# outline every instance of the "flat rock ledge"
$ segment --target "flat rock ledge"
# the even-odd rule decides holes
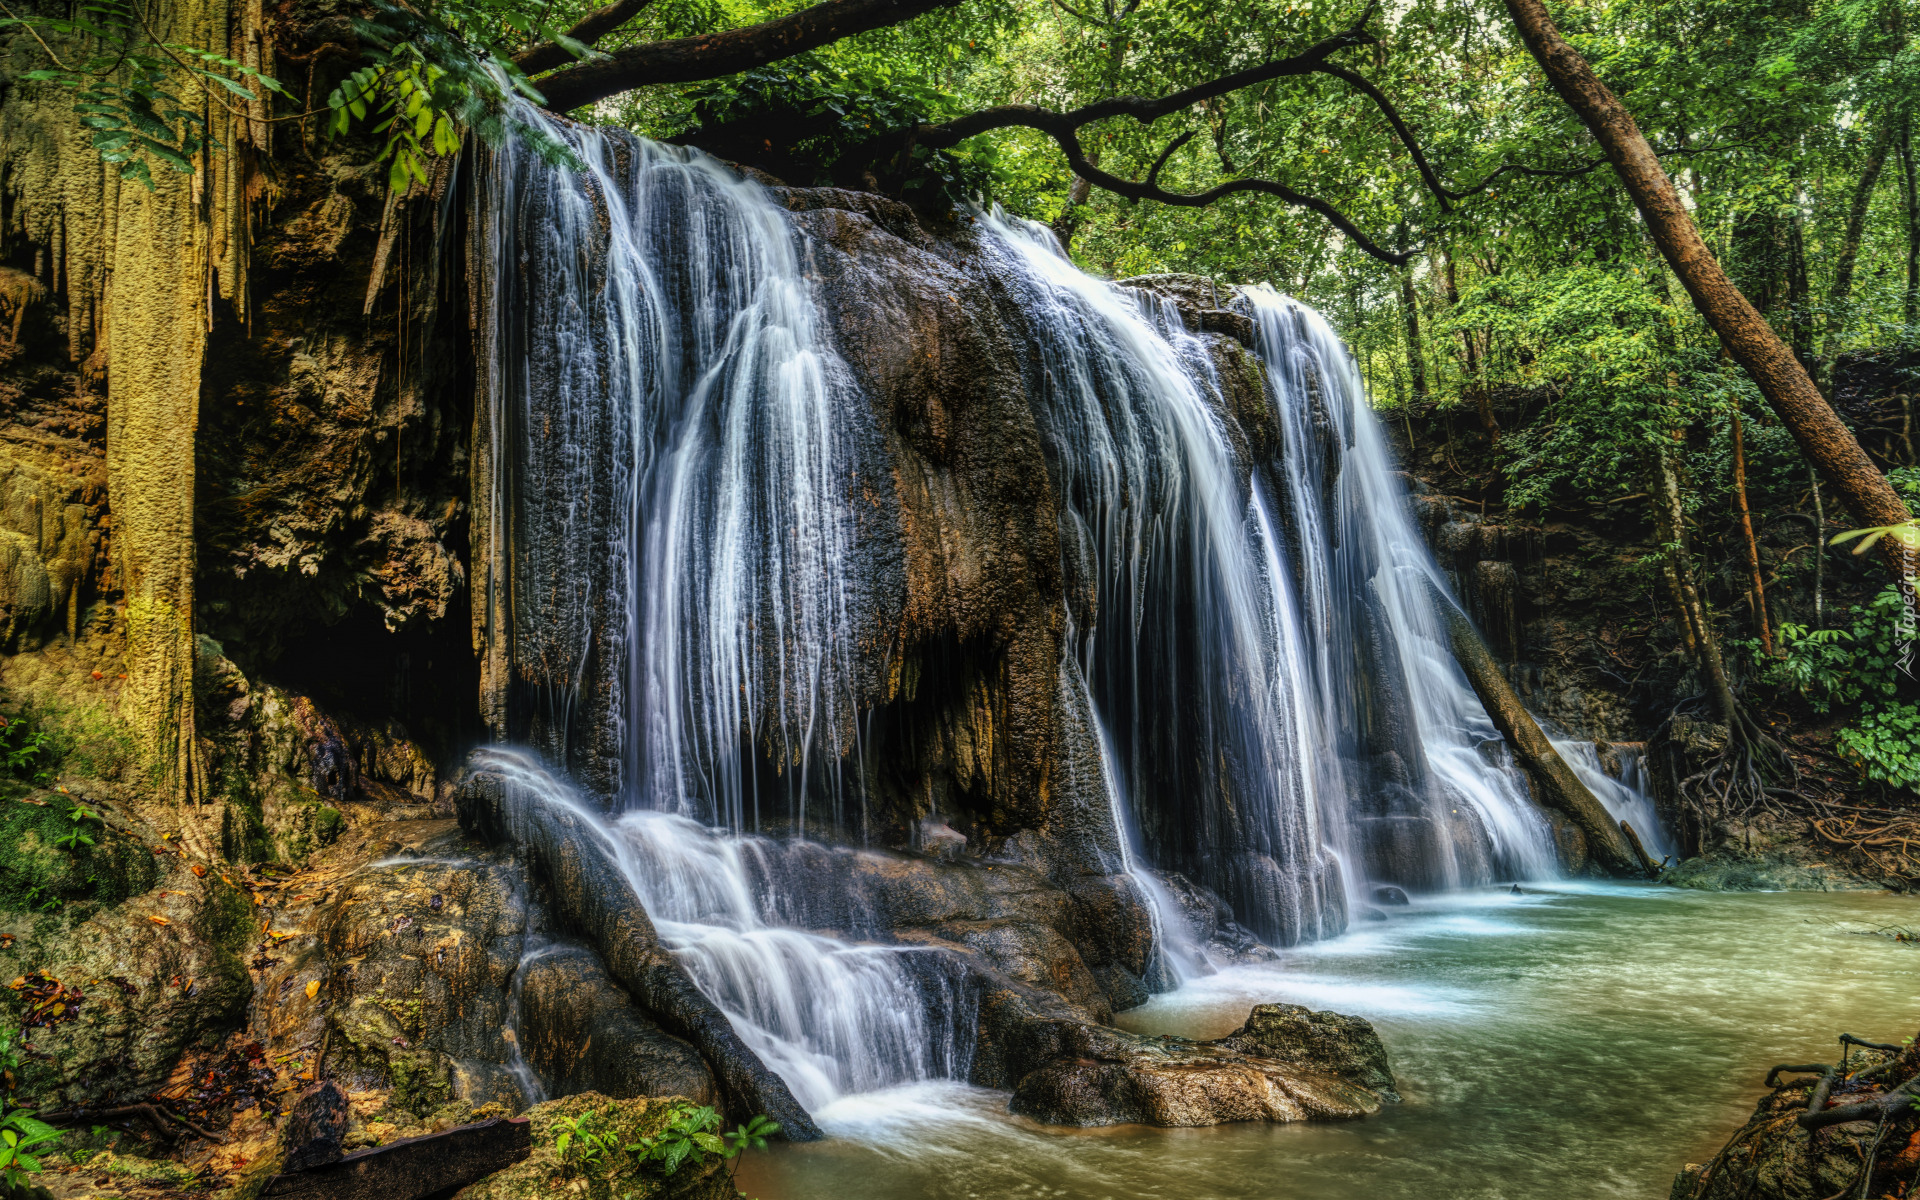
[[[1064,1054],[1019,1080],[1010,1103],[1010,1111],[1050,1124],[1087,1127],[1131,1123],[1170,1127],[1194,1127],[1241,1121],[1285,1122],[1365,1117],[1378,1112],[1384,1101],[1399,1101],[1382,1042],[1367,1020],[1329,1012],[1312,1012],[1300,1005],[1274,1004],[1254,1007],[1246,1025],[1228,1037],[1206,1042],[1170,1036],[1149,1036],[1085,1025],[1070,1038]]]

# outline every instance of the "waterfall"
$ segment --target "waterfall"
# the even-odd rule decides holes
[[[857,394],[824,338],[788,221],[764,190],[696,151],[668,148],[613,130],[548,124],[581,158],[580,171],[553,167],[518,145],[497,151],[481,205],[490,260],[500,266],[485,314],[490,320],[489,409],[495,488],[490,551],[512,599],[504,630],[513,667],[498,736],[532,743],[592,786],[742,829],[774,814],[804,825],[808,799],[843,795],[832,776],[853,737],[848,586],[856,527],[846,495],[859,481]],[[741,752],[744,740],[779,769],[758,773]]]
[[[875,915],[833,908],[834,839],[867,840],[873,712],[905,691],[887,648],[904,611],[901,514],[890,508],[896,437],[837,350],[811,244],[774,194],[695,151],[662,147],[617,131],[552,124],[582,165],[559,169],[515,145],[495,152],[478,185],[474,242],[493,270],[475,286],[482,348],[475,472],[491,486],[474,519],[485,710],[497,738],[538,752],[487,751],[482,762],[593,829],[697,984],[808,1109],[893,1083],[966,1076],[958,992]],[[1064,607],[1058,713],[1087,761],[1059,763],[1084,820],[1063,871],[1130,876],[1152,919],[1155,987],[1206,966],[1158,872],[1180,872],[1218,892],[1260,938],[1282,945],[1339,934],[1370,881],[1430,889],[1553,873],[1550,837],[1444,640],[1424,587],[1440,575],[1418,534],[1353,363],[1320,315],[1263,287],[1211,298],[1254,331],[1252,370],[1234,374],[1166,296],[1093,279],[1071,266],[1043,227],[992,215],[976,221],[980,269],[990,274],[1053,484]],[[949,815],[928,798],[917,828],[938,830]]]
[[[1324,804],[1299,663],[1306,651],[1287,573],[1273,568],[1280,555],[1268,500],[1212,405],[1220,389],[1202,343],[1185,331],[1172,304],[1088,277],[1063,258],[1045,227],[995,216],[985,222],[1029,327],[1028,385],[1064,511],[1063,564],[1073,587],[1077,570],[1093,569],[1099,621],[1072,645],[1114,753],[1116,771],[1155,866],[1183,870],[1224,895],[1263,938],[1285,944],[1338,932],[1345,925],[1342,875],[1319,826]]]
[[[599,844],[641,901],[661,938],[707,997],[725,1012],[741,1039],[789,1085],[799,1103],[814,1113],[844,1095],[930,1078],[965,1078],[969,1055],[957,1033],[965,1015],[958,995],[934,978],[916,977],[905,959],[924,952],[908,947],[865,945],[782,926],[784,860],[796,847],[759,837],[734,837],[674,813],[635,809],[610,819],[525,752],[491,749],[476,753],[475,767],[499,775],[520,799],[561,809]],[[539,1084],[520,1058],[516,1041],[512,1066],[530,1095],[539,1094]],[[529,947],[522,967],[552,946]]]
[[[1273,391],[1292,427],[1283,460],[1298,519],[1318,654],[1314,659],[1330,738],[1358,785],[1347,812],[1346,835],[1372,876],[1421,887],[1459,886],[1501,878],[1546,878],[1556,871],[1549,834],[1518,772],[1505,764],[1499,734],[1449,650],[1426,584],[1451,590],[1408,511],[1407,496],[1356,366],[1323,316],[1265,286],[1242,289],[1254,313]]]

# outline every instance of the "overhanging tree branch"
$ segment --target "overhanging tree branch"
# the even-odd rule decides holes
[[[607,5],[588,14],[565,32],[567,37],[589,45],[626,23],[650,4],[653,0],[615,0]],[[520,70],[529,76],[556,69],[575,61],[574,54],[556,42],[543,42],[515,55],[513,61]]]
[[[959,0],[827,0],[783,18],[720,33],[651,42],[621,49],[603,58],[579,62],[540,79],[537,83],[551,111],[566,112],[643,85],[693,82],[742,72],[873,29],[897,25],[937,8],[952,7]]]
[[[1394,251],[1379,245],[1333,204],[1271,180],[1252,178],[1228,180],[1204,191],[1189,193],[1167,191],[1157,181],[1168,160],[1194,136],[1191,131],[1176,138],[1159,155],[1143,180],[1129,180],[1100,169],[1085,153],[1078,131],[1090,123],[1127,116],[1144,125],[1207,100],[1279,78],[1303,76],[1326,70],[1328,56],[1346,48],[1371,44],[1378,40],[1364,28],[1374,9],[1371,3],[1350,27],[1317,43],[1305,51],[1155,98],[1135,96],[1113,97],[1061,113],[1034,105],[1003,105],[985,109],[939,124],[925,124],[881,138],[875,148],[894,151],[894,160],[902,163],[915,146],[946,150],[973,136],[1005,128],[1028,127],[1048,135],[1065,152],[1072,172],[1091,185],[1129,199],[1144,199],[1181,207],[1202,207],[1236,193],[1258,192],[1319,213],[1366,254],[1398,267],[1411,259],[1417,250]]]

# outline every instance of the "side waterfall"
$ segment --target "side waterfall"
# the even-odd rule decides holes
[[[495,268],[474,297],[484,347],[476,477],[492,482],[475,515],[478,632],[494,734],[536,752],[486,751],[481,761],[538,801],[564,809],[603,843],[696,983],[808,1109],[890,1084],[966,1076],[968,1025],[954,995],[876,920],[824,918],[834,841],[868,841],[867,717],[898,689],[875,629],[898,617],[898,516],[876,499],[891,487],[888,432],[833,342],[833,317],[808,265],[816,249],[770,192],[695,151],[662,147],[616,131],[554,125],[582,166],[558,168],[515,146],[495,153],[479,184],[475,242]],[[1264,287],[1213,298],[1252,330],[1257,363],[1233,379],[1163,295],[1092,279],[1066,261],[1045,228],[992,215],[976,221],[980,248],[1021,332],[1015,351],[1058,503],[1060,576],[1069,595],[1060,669],[1060,706],[1098,756],[1076,785],[1106,800],[1105,871],[1133,876],[1152,913],[1156,988],[1204,966],[1156,872],[1178,872],[1222,895],[1255,934],[1280,946],[1339,934],[1370,880],[1429,889],[1553,874],[1549,837],[1447,645],[1420,581],[1441,576],[1415,527],[1357,372],[1324,318]]]

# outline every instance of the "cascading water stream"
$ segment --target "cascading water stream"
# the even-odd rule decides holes
[[[860,635],[884,604],[869,594],[896,542],[861,523],[894,519],[861,489],[892,469],[872,407],[832,345],[830,315],[803,265],[814,251],[770,193],[704,156],[604,130],[553,126],[583,162],[574,172],[508,147],[483,175],[479,237],[499,270],[481,296],[491,504],[475,521],[488,572],[480,598],[495,734],[525,744],[626,814],[610,821],[528,755],[498,750],[484,760],[541,803],[562,806],[595,832],[698,985],[810,1110],[855,1091],[966,1074],[956,999],[904,949],[806,931],[888,937],[820,918],[808,833],[865,839],[870,781],[859,777],[861,719],[887,691]],[[1338,934],[1369,879],[1433,888],[1552,873],[1549,842],[1516,774],[1486,753],[1498,736],[1450,655],[1425,589],[1440,574],[1417,532],[1354,367],[1323,318],[1267,289],[1239,289],[1227,303],[1254,322],[1267,382],[1228,379],[1170,300],[1078,272],[1039,225],[983,217],[981,243],[1022,327],[1023,377],[1058,499],[1061,572],[1070,596],[1060,671],[1060,711],[1095,749],[1099,779],[1077,781],[1111,812],[1106,871],[1131,876],[1152,915],[1156,987],[1207,968],[1157,870],[1181,872],[1226,896],[1243,922],[1277,945]],[[752,836],[769,825],[795,841]]]
[[[1169,304],[1130,298],[1065,261],[1045,227],[994,215],[984,222],[1027,320],[1030,340],[1029,388],[1063,506],[1063,557],[1069,578],[1091,569],[1099,619],[1073,646],[1114,754],[1114,769],[1156,866],[1186,871],[1227,897],[1260,935],[1282,944],[1335,933],[1344,926],[1345,894],[1338,866],[1325,844],[1297,661],[1304,649],[1283,573],[1272,570],[1277,554],[1265,501],[1211,403],[1220,391],[1208,357]]]
[[[819,1110],[842,1096],[925,1079],[964,1077],[968,1060],[951,1019],[938,1029],[928,1020],[927,985],[911,976],[902,961],[912,948],[861,945],[776,924],[778,864],[784,848],[766,838],[729,836],[674,813],[633,809],[611,820],[523,751],[485,750],[475,755],[476,768],[498,775],[519,800],[561,809],[596,840],[643,903],[664,946],[673,951],[701,991],[726,1013],[735,1030],[810,1112]],[[957,1006],[952,997],[941,997],[950,1011]]]
[[[1348,836],[1366,848],[1370,869],[1383,876],[1382,864],[1410,872],[1415,864],[1398,863],[1411,842],[1437,871],[1419,884],[1457,887],[1498,877],[1545,878],[1556,873],[1549,835],[1517,772],[1491,762],[1485,748],[1498,747],[1500,736],[1452,655],[1427,587],[1451,590],[1408,512],[1406,494],[1354,363],[1325,319],[1315,311],[1264,286],[1241,289],[1254,314],[1274,393],[1293,427],[1283,456],[1311,581],[1308,591],[1317,646],[1355,648],[1346,661],[1316,655],[1327,726],[1343,760],[1363,763],[1361,783],[1371,803],[1390,807],[1349,811]]]

